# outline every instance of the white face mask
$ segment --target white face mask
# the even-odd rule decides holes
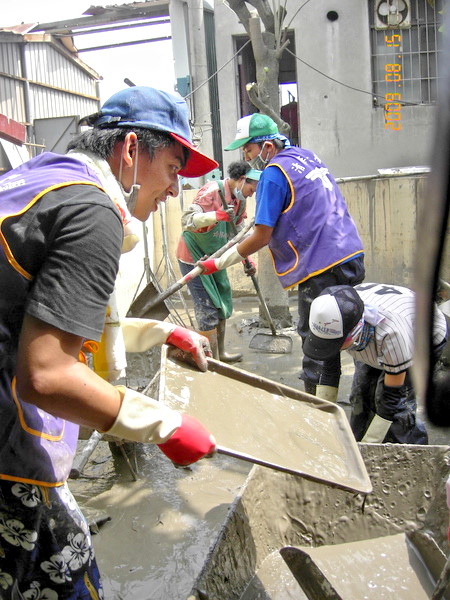
[[[364,320],[363,316],[356,325],[351,331],[346,338],[345,343],[351,341],[351,345],[346,349],[349,349],[353,347],[358,345],[361,339],[361,335],[363,330]]]
[[[131,215],[133,215],[137,200],[139,191],[141,186],[138,184],[133,184],[129,192],[125,191],[121,183],[119,182],[120,187],[126,203],[128,209]]]
[[[132,216],[135,208],[139,192],[141,185],[136,183],[137,170],[138,160],[138,143],[136,146],[136,152],[134,166],[134,182],[128,192],[125,191],[121,182],[122,170],[123,163],[121,158],[119,169],[119,178],[118,182],[125,200],[128,210]]]
[[[265,159],[262,157],[262,153],[264,149],[265,144],[263,144],[259,154],[255,157],[254,158],[247,161],[253,169],[258,170],[263,170],[267,164],[270,160],[269,153],[268,153]]]
[[[244,181],[240,189],[239,189],[236,187],[233,193],[234,196],[237,200],[241,202],[245,201],[245,197],[242,190],[245,184],[245,179]]]

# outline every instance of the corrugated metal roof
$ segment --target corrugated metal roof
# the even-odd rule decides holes
[[[42,43],[51,46],[57,51],[64,55],[66,59],[74,62],[78,68],[83,70],[89,74],[89,76],[97,80],[101,78],[98,73],[78,57],[78,51],[69,35],[62,38],[58,38],[46,33],[18,33],[15,26],[7,28],[0,28],[0,53],[3,53],[3,43],[28,44],[33,43],[38,44]]]
[[[135,2],[123,4],[118,4],[103,6],[92,6],[83,13],[85,15],[90,15],[103,14],[108,11],[115,10],[122,10],[126,11],[128,10],[155,9],[155,8],[162,9],[168,9],[169,5],[169,0],[148,0],[145,2]]]
[[[36,23],[30,23],[28,24],[23,23],[19,24],[5,27],[0,27],[0,31],[8,31],[19,34],[25,34],[36,26]]]
[[[32,124],[34,119],[72,115],[82,117],[98,110],[99,103],[97,83],[101,76],[97,73],[66,48],[60,41],[47,34],[20,34],[10,28],[6,30],[0,30],[0,113],[21,123]]]
[[[38,24],[33,28],[33,31],[45,31],[53,33],[68,33],[72,30],[87,28],[101,24],[138,20],[152,19],[157,17],[169,15],[169,0],[149,0],[151,1],[145,2],[105,6],[91,6],[81,17],[72,19]]]

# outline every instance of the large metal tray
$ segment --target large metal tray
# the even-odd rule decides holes
[[[230,365],[212,359],[208,360],[208,372],[203,372],[169,356],[166,347],[162,351],[159,384],[159,400],[170,407],[187,413],[199,419],[215,436],[219,451],[275,469],[359,493],[369,494],[372,487],[365,465],[343,409],[337,405]]]

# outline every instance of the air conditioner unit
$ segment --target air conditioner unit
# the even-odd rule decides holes
[[[407,28],[411,27],[411,11],[410,0],[375,0],[374,7],[374,20],[376,29],[388,29]]]

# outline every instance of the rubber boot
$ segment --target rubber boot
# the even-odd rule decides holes
[[[382,443],[392,423],[392,421],[387,420],[375,414],[364,436],[361,441],[365,443]]]
[[[213,330],[203,331],[198,331],[198,333],[208,338],[210,345],[212,353],[214,359],[219,360],[219,353],[218,344],[217,329],[211,329]]]
[[[219,355],[219,359],[223,362],[229,363],[241,361],[243,357],[242,353],[228,354],[230,353],[225,352],[225,339],[226,319],[219,320],[217,331],[217,338]]]
[[[303,380],[304,388],[305,392],[312,395],[316,395],[316,384],[309,380]]]
[[[336,387],[325,385],[316,385],[316,393],[315,395],[319,398],[333,403],[337,403],[338,392],[338,388]]]

